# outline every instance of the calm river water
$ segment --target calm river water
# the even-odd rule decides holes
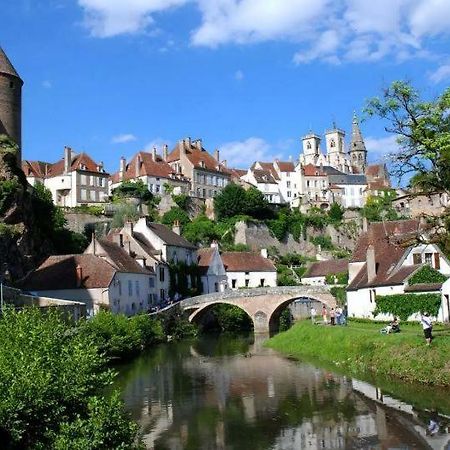
[[[162,345],[120,369],[117,385],[122,391],[126,406],[135,420],[140,424],[147,449],[235,450],[348,449],[450,449],[450,418],[445,399],[450,393],[402,385],[394,386],[387,384],[388,390],[304,363],[289,360],[262,346],[263,339],[251,337],[207,336],[195,341]]]

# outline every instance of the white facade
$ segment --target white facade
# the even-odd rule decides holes
[[[322,286],[326,284],[326,280],[325,276],[319,276],[315,277],[302,277],[301,279],[301,283],[307,285],[318,285]]]
[[[218,250],[217,247],[213,247],[212,256],[208,264],[207,270],[201,275],[202,289],[203,294],[218,292],[224,292],[228,287],[227,274],[223,263]]]
[[[277,276],[276,271],[270,272],[266,271],[262,272],[255,271],[245,272],[228,272],[227,270],[228,287],[232,289],[236,289],[248,287],[249,288],[260,287],[265,286],[269,287],[273,287],[277,286]]]
[[[253,173],[252,169],[249,169],[246,175],[241,178],[248,183],[255,187],[264,194],[264,196],[269,203],[274,204],[279,204],[283,203],[282,198],[278,184],[274,181],[272,177],[268,178],[264,181],[256,178],[254,173]]]
[[[449,278],[442,286],[441,293],[442,297],[442,301],[440,311],[439,310],[438,320],[442,322],[450,322],[450,280]]]
[[[140,176],[130,181],[134,181],[141,180],[151,193],[157,196],[161,196],[167,194],[165,185],[169,185],[171,189],[170,188],[170,193],[177,195],[184,193],[189,193],[190,184],[186,181],[187,182],[180,181],[175,178],[158,177],[154,176],[144,175],[146,176]],[[115,182],[109,181],[109,191],[111,194],[113,190],[121,185],[122,181]]]

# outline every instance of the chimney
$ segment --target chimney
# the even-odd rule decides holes
[[[123,235],[121,232],[119,235],[119,245],[122,249],[124,246]]]
[[[99,172],[103,172],[103,168],[104,166],[103,161],[100,161],[97,167],[97,171]]]
[[[168,157],[168,145],[166,144],[164,144],[163,149],[163,160],[166,161],[167,161]]]
[[[119,175],[119,180],[122,181],[124,180],[124,178],[126,170],[126,161],[124,157],[123,156],[120,158]]]
[[[140,174],[141,164],[142,166],[142,160],[141,155],[139,152],[136,158],[135,167],[135,178],[139,178]]]
[[[361,231],[366,232],[368,231],[368,225],[369,225],[368,221],[366,217],[364,217],[363,220],[362,224],[363,230]]]
[[[79,265],[77,265],[76,268],[76,287],[79,288],[81,287],[83,280],[83,274],[82,267]]]
[[[191,137],[187,137],[187,139],[186,137],[184,141],[185,143],[185,149],[188,150],[191,148]]]
[[[183,139],[179,141],[180,156],[181,158],[181,154],[186,154],[186,151],[185,140]]]
[[[369,283],[373,281],[375,279],[376,275],[375,249],[374,247],[371,243],[367,248],[366,257],[367,275]]]
[[[179,235],[181,235],[181,228],[180,223],[177,219],[176,221],[174,221],[172,229],[173,232]]]
[[[152,150],[152,158],[155,163],[157,159],[157,149],[155,145]]]
[[[223,160],[222,163],[223,167],[227,168],[227,160]]]
[[[218,149],[215,149],[214,153],[214,157],[217,162],[220,163],[220,154]]]
[[[266,259],[268,258],[268,250],[266,248],[262,248],[260,251],[262,257]]]
[[[67,174],[70,172],[71,165],[72,161],[72,150],[70,147],[66,146],[64,148],[64,173]]]
[[[197,139],[195,142],[195,145],[198,150],[202,151],[202,141],[201,139]]]

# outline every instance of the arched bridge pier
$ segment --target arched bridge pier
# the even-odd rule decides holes
[[[331,294],[328,286],[284,286],[280,287],[273,287],[235,290],[198,296],[180,301],[180,307],[184,310],[190,313],[189,318],[191,322],[197,320],[212,307],[219,304],[228,304],[236,306],[246,312],[253,322],[255,333],[267,333],[274,330],[279,316],[283,309],[295,300],[307,298],[318,301],[324,304],[328,307],[335,307],[336,303],[335,299]]]

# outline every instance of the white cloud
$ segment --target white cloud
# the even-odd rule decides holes
[[[154,21],[152,14],[185,4],[188,0],[86,0],[78,0],[78,4],[84,9],[84,24],[90,31],[93,36],[103,38],[110,37],[122,34],[131,34],[145,31]]]
[[[373,161],[380,160],[384,160],[386,161],[391,154],[398,152],[399,148],[398,144],[396,140],[398,138],[394,135],[391,135],[379,138],[375,137],[368,137],[364,139],[368,153],[369,159]]]
[[[265,140],[259,137],[251,137],[242,141],[234,141],[222,144],[219,148],[222,160],[227,160],[228,167],[246,168],[256,161],[272,161],[282,155],[275,149]]]
[[[439,83],[445,80],[450,80],[450,63],[442,65],[436,70],[429,75],[429,79],[434,83]]]
[[[137,140],[137,137],[132,134],[120,134],[116,136],[114,136],[111,140],[111,142],[114,144],[120,144],[125,143],[132,142]]]
[[[242,70],[237,70],[234,75],[235,80],[240,81],[242,81],[244,78],[244,74]]]

